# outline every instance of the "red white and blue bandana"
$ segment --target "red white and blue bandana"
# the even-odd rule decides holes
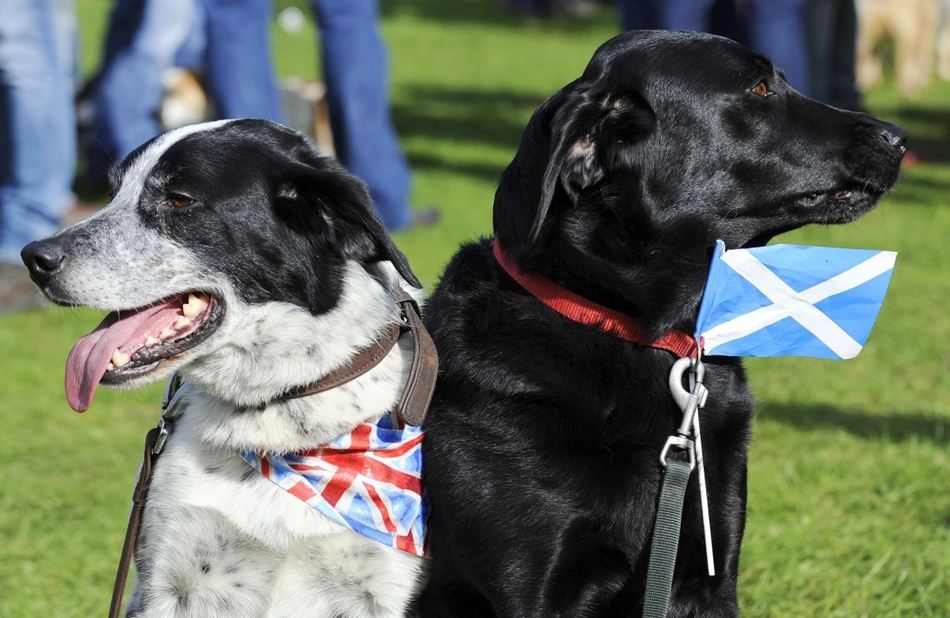
[[[388,415],[375,424],[364,423],[331,443],[305,452],[280,455],[242,451],[238,452],[249,464],[282,488],[333,520],[378,542],[418,556],[425,556],[426,526],[428,503],[422,487],[422,429],[414,426],[396,427]]]

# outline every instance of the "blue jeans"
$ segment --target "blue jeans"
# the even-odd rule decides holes
[[[408,198],[411,186],[411,173],[391,121],[388,94],[388,61],[387,52],[379,31],[379,13],[376,0],[312,0],[317,16],[321,46],[323,51],[323,69],[332,131],[337,155],[345,167],[367,183],[379,216],[388,229],[396,230],[412,223],[412,214],[408,206]]]
[[[651,0],[615,0],[621,26],[624,31],[647,29],[655,29],[659,28],[659,20]]]
[[[704,32],[710,32],[710,12],[716,0],[654,0],[654,6],[658,16],[661,27],[665,29]]]
[[[281,122],[282,112],[274,84],[269,40],[272,0],[203,0],[206,14],[207,56],[207,75],[210,93],[215,103],[218,118],[257,118]]]
[[[162,99],[161,72],[172,65],[177,53],[187,39],[198,16],[196,0],[118,0],[111,16],[103,66],[96,89],[96,125],[93,142],[88,157],[87,177],[92,185],[104,185],[110,168],[121,161],[133,150],[159,133],[160,127],[156,114]]]
[[[854,0],[807,0],[805,14],[807,36],[810,85],[809,93],[813,98],[836,107],[851,110],[861,110],[861,97],[855,80],[855,68],[857,20]]]
[[[73,103],[73,75],[74,17],[71,3],[53,0],[1,0],[0,5],[0,260],[20,264],[19,251],[25,244],[56,231],[62,215],[72,202],[70,189],[75,167],[75,117]]]
[[[749,46],[770,58],[785,74],[788,82],[799,91],[806,94],[809,88],[803,10],[805,0],[749,0],[747,11],[747,30]],[[709,32],[711,13],[716,0],[661,0],[654,2],[663,28]]]
[[[804,94],[809,95],[809,83],[804,20],[804,8],[805,0],[749,0],[748,27],[751,47],[770,58],[776,65],[784,71],[786,79],[795,89]]]

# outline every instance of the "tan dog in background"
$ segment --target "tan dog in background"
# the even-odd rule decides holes
[[[931,82],[936,57],[940,77],[950,80],[950,29],[948,17],[950,10],[950,0],[857,0],[858,22],[857,60],[856,75],[859,86],[865,90],[880,83],[883,78],[883,61],[874,51],[881,38],[889,37],[893,39],[895,50],[895,68],[898,87],[901,93],[908,97],[914,97]]]

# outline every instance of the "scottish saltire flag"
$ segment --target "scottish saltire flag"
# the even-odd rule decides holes
[[[425,555],[426,527],[428,504],[422,488],[422,429],[414,426],[396,427],[388,415],[375,424],[365,423],[329,444],[305,452],[280,455],[240,451],[240,455],[253,467],[282,488],[336,522],[383,544],[420,556]]]
[[[803,356],[836,359],[852,358],[858,354],[866,341],[883,302],[896,259],[896,252],[787,245],[775,245],[751,249],[725,250],[724,244],[719,240],[714,254],[698,316],[696,335],[702,342],[704,354],[728,356]]]

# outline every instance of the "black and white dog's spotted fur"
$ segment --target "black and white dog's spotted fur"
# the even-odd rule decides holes
[[[24,259],[45,295],[58,304],[87,306],[133,318],[149,306],[176,323],[140,342],[115,343],[114,325],[98,340],[118,349],[103,352],[90,343],[77,345],[67,367],[67,391],[73,408],[87,409],[97,383],[132,388],[179,371],[184,377],[182,413],[155,469],[135,558],[139,580],[127,613],[132,617],[402,617],[422,582],[424,560],[380,544],[335,524],[249,467],[235,449],[285,453],[325,444],[359,424],[378,419],[392,409],[404,387],[413,348],[400,342],[374,370],[343,386],[305,398],[275,401],[284,392],[311,383],[341,366],[400,318],[393,298],[402,278],[418,287],[418,282],[383,227],[362,184],[333,161],[321,157],[301,135],[265,121],[239,120],[195,125],[165,133],[132,153],[114,174],[114,199],[101,213],[23,249]]]

